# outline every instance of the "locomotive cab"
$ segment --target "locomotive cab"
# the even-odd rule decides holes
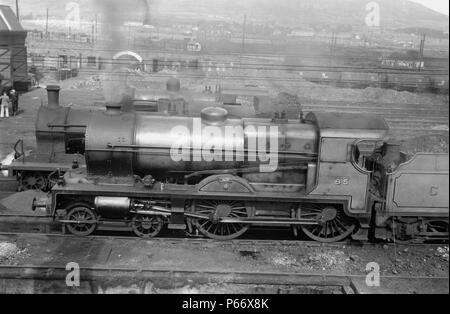
[[[335,113],[311,113],[306,116],[306,121],[314,121],[320,131],[319,155],[317,176],[316,180],[317,185],[310,195],[319,195],[323,198],[337,199],[344,204],[344,209],[349,216],[356,216],[367,215],[371,212],[367,209],[370,183],[372,171],[361,166],[364,160],[364,154],[370,143],[382,142],[386,139],[389,129],[384,119],[376,116],[366,115],[354,115]]]

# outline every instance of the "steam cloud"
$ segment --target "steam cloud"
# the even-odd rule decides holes
[[[153,3],[153,0],[142,0],[140,1],[144,4],[145,12],[143,23],[145,25],[151,25],[151,13],[150,8]]]
[[[114,0],[95,0],[97,10],[100,14],[101,27],[98,41],[97,42],[97,49],[103,52],[105,57],[110,62],[107,62],[105,72],[101,78],[105,100],[109,103],[121,103],[127,93],[127,70],[117,62],[113,62],[112,58],[117,53],[123,50],[129,50],[127,46],[128,42],[128,32],[124,26],[125,22],[129,19],[135,19],[138,15],[142,19],[144,25],[150,24],[150,7],[153,0],[136,0],[132,1]]]

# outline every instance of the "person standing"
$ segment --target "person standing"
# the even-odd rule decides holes
[[[13,88],[10,93],[10,100],[12,107],[12,115],[15,116],[18,114],[18,109],[19,95]]]
[[[8,96],[6,91],[4,91],[2,95],[1,97],[0,95],[0,118],[9,117],[9,109],[10,99]]]

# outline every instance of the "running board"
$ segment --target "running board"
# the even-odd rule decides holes
[[[276,219],[278,220],[269,219],[247,218],[243,219],[227,218],[222,218],[217,223],[229,224],[262,225],[318,225],[317,221],[302,219]],[[59,223],[68,224],[103,224],[109,222],[108,220],[95,220],[89,221],[63,220],[58,220]],[[185,224],[169,224],[169,229],[173,229],[182,230],[186,229]],[[188,218],[193,216],[198,219],[198,215],[185,214]],[[201,217],[201,219],[210,219],[205,217]],[[137,213],[142,214],[141,211]]]

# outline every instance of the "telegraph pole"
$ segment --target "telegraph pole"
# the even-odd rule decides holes
[[[49,14],[49,8],[47,8],[46,13],[46,40],[48,40],[48,30]]]
[[[424,58],[424,51],[426,38],[426,34],[423,34],[422,37],[420,45],[419,56],[419,71],[422,70],[423,66],[422,66]]]
[[[92,24],[91,35],[91,43],[94,43],[95,31],[95,23],[94,20]]]
[[[16,15],[18,20],[20,21],[19,5],[19,0],[16,0]]]
[[[245,51],[245,47],[246,35],[246,28],[247,16],[246,14],[244,15],[243,30],[242,46],[242,50]]]
[[[95,34],[97,38],[98,30],[98,13],[96,13],[95,16]]]
[[[332,33],[331,43],[330,46],[330,50],[333,54],[336,49],[337,45],[337,34],[334,30]]]
[[[334,43],[335,33],[333,30],[331,37],[330,48],[330,52],[333,52],[334,48]]]

